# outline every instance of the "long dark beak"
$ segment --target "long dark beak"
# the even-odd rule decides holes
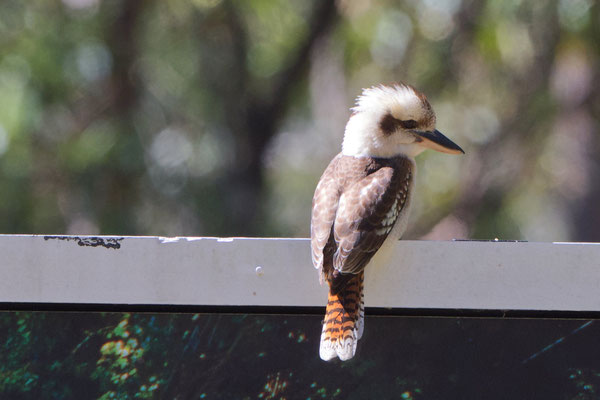
[[[412,130],[410,131],[416,135],[417,139],[421,141],[421,145],[437,151],[446,153],[451,154],[464,154],[462,148],[449,139],[437,130],[431,131],[426,131]]]

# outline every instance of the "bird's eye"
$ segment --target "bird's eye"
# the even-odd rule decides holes
[[[417,123],[416,121],[411,119],[412,120],[402,120],[400,121],[400,125],[405,129],[413,129],[417,127]]]

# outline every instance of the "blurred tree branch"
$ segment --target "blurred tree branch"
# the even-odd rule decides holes
[[[478,149],[478,154],[473,158],[480,167],[471,169],[461,182],[460,194],[452,213],[467,224],[472,230],[479,216],[484,212],[498,213],[510,186],[515,186],[515,180],[528,179],[529,175],[527,160],[536,159],[543,147],[538,144],[544,139],[529,133],[537,123],[537,116],[535,99],[548,83],[553,64],[555,50],[559,40],[558,19],[555,6],[547,6],[545,10],[548,23],[544,25],[545,46],[539,48],[540,52],[537,58],[523,75],[515,78],[511,89],[518,91],[513,97],[515,102],[514,109],[518,110],[507,120],[501,121],[500,134]],[[502,167],[508,167],[489,181],[489,185],[482,184],[489,172]],[[510,169],[503,159],[507,154],[511,154]],[[493,209],[486,210],[486,206]]]
[[[121,8],[112,25],[107,24],[106,39],[113,54],[113,70],[110,79],[110,92],[114,93],[113,101],[108,109],[118,122],[119,133],[124,136],[120,143],[122,147],[112,152],[113,162],[102,172],[94,189],[95,193],[94,200],[103,233],[120,233],[125,225],[129,234],[137,234],[134,211],[139,199],[137,185],[144,169],[143,150],[133,123],[133,114],[140,95],[135,61],[139,55],[137,35],[138,23],[145,8],[149,6],[150,2],[122,2]]]
[[[544,31],[536,33],[545,36],[536,59],[521,76],[511,75],[512,81],[511,88],[516,92],[513,98],[515,102],[513,109],[518,110],[507,119],[501,122],[499,130],[501,133],[485,144],[477,148],[477,154],[467,154],[467,161],[470,165],[463,169],[468,172],[461,177],[457,198],[451,209],[445,211],[464,222],[472,234],[476,228],[477,223],[482,214],[493,215],[500,211],[510,188],[515,186],[515,182],[530,177],[530,165],[527,160],[536,159],[544,148],[538,144],[546,138],[536,137],[531,130],[537,125],[536,97],[543,93],[548,84],[556,48],[559,40],[559,30],[558,17],[554,5],[545,6],[547,22],[543,27]],[[411,236],[420,236],[432,230],[442,216],[430,217],[427,223],[421,225],[419,231],[411,232]],[[510,166],[506,161],[507,155],[510,155]],[[457,36],[468,35],[463,30]],[[465,27],[473,27],[473,24],[464,24]]]
[[[52,87],[44,88],[49,94],[49,101],[55,108],[49,107],[44,116],[44,124],[33,134],[43,140],[34,142],[33,148],[36,153],[33,185],[43,188],[51,183],[57,190],[58,201],[69,207],[78,204],[75,209],[70,209],[70,214],[63,216],[64,230],[68,230],[70,219],[84,210],[97,223],[100,233],[116,234],[121,233],[136,234],[136,229],[134,209],[138,201],[136,187],[144,168],[142,150],[134,129],[132,117],[139,95],[135,74],[134,61],[138,55],[136,32],[140,15],[149,2],[124,2],[112,5],[116,12],[102,27],[101,33],[112,56],[112,70],[110,76],[92,83],[89,87],[81,86],[69,93],[62,103],[52,100]],[[53,142],[48,143],[48,137],[63,136],[72,146],[89,126],[103,117],[111,119],[121,136],[117,142],[123,146],[111,150],[112,163],[83,171],[72,171],[59,162]],[[65,109],[68,131],[65,131],[65,123],[57,124],[56,108]],[[81,187],[89,194],[82,202]],[[80,233],[99,233],[93,231]]]
[[[570,212],[573,217],[572,232],[573,240],[578,241],[591,242],[589,241],[600,242],[600,184],[600,163],[597,155],[600,154],[600,134],[599,130],[600,118],[600,87],[596,84],[594,84],[589,95],[582,105],[582,107],[592,118],[593,129],[590,146],[587,150],[591,157],[589,168],[586,172],[588,176],[588,181],[591,182],[590,189],[583,198],[578,201],[572,202]],[[596,23],[591,23],[588,40],[592,43],[598,43],[600,40],[600,25]],[[590,10],[590,15],[597,15],[600,11],[600,6],[598,2],[594,2]],[[594,62],[597,64],[600,59],[600,51],[597,46],[594,46]],[[591,82],[598,82],[600,75],[596,67],[593,71]]]
[[[253,80],[248,70],[248,36],[238,10],[231,1],[225,1],[223,5],[225,13],[225,22],[231,37],[233,57],[235,61],[227,72],[218,77],[214,77],[212,86],[215,93],[221,96],[226,115],[225,122],[232,134],[233,142],[233,163],[228,171],[219,182],[221,205],[224,209],[221,214],[230,217],[225,221],[221,221],[221,229],[217,234],[234,235],[251,235],[261,233],[261,199],[264,191],[263,160],[265,151],[269,142],[276,132],[277,127],[288,105],[292,93],[306,73],[309,60],[308,55],[319,38],[331,29],[336,19],[335,1],[316,1],[309,18],[308,31],[305,37],[300,39],[293,52],[288,54],[284,63],[285,67],[268,80],[268,87],[262,87],[258,90],[249,90],[259,85],[265,85],[267,81],[257,82]]]

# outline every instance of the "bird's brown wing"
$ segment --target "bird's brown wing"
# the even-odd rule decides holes
[[[412,164],[404,159],[397,162],[391,162],[364,177],[346,188],[340,198],[333,229],[337,249],[334,255],[333,264],[334,269],[343,275],[348,274],[356,274],[361,272],[383,243],[392,229],[398,216],[405,205],[412,176]]]
[[[368,175],[369,167],[372,163],[372,159],[366,158],[359,158],[338,154],[330,163],[319,180],[313,199],[311,221],[311,245],[312,259],[314,267],[320,270],[321,281],[333,272],[333,259],[337,246],[334,238],[333,227],[338,209],[340,198],[346,187]]]
[[[412,177],[412,163],[404,158],[387,160],[368,158],[360,158],[338,155],[331,162],[323,174],[316,189],[313,199],[311,222],[311,248],[313,265],[321,271],[321,278],[328,280],[335,294],[353,275],[361,271],[386,239],[406,201]]]
[[[325,260],[328,260],[327,264],[331,265],[331,261],[336,247],[331,233],[341,192],[342,180],[339,171],[339,165],[343,156],[337,155],[330,163],[324,172],[316,188],[312,203],[311,226],[311,247],[312,261],[315,268],[323,271]]]

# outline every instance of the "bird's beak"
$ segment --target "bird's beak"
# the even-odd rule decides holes
[[[437,130],[431,131],[426,131],[412,130],[410,131],[416,135],[418,141],[420,141],[422,146],[441,152],[452,154],[464,154],[462,148],[449,139]]]

